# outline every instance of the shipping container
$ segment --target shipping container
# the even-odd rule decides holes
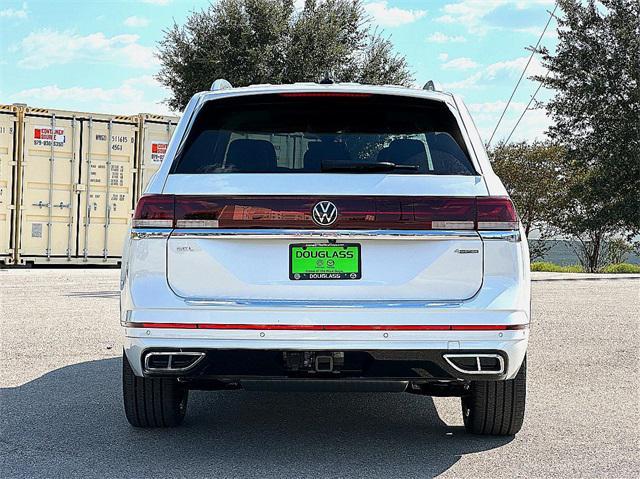
[[[95,264],[116,263],[120,261],[124,238],[134,201],[134,181],[133,177],[138,129],[138,117],[105,115],[32,108],[26,108],[24,116],[24,143],[21,170],[22,175],[19,219],[18,223],[20,242],[19,257],[21,263],[78,263]]]
[[[100,258],[105,262],[119,262],[134,204],[134,169],[138,131],[138,117],[109,116],[92,116],[83,121],[82,170],[81,175],[83,190],[80,195],[79,242],[78,255],[82,257],[84,262],[99,263]]]
[[[159,168],[165,156],[166,149],[180,117],[153,115],[155,114],[140,114],[140,134],[141,138],[139,145],[138,162],[136,166],[137,173],[136,190],[136,199],[140,197],[152,177]]]
[[[15,208],[15,184],[17,133],[18,119],[18,107],[11,105],[0,105],[0,264],[13,264],[13,243]]]

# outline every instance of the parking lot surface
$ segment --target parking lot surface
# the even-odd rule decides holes
[[[403,394],[260,393],[239,391],[219,392],[192,392],[184,427],[168,430],[134,430],[125,420],[121,403],[120,362],[121,349],[118,316],[118,271],[94,269],[0,270],[0,349],[4,367],[0,371],[0,477],[386,477],[608,477],[638,477],[640,472],[639,435],[639,367],[640,279],[567,280],[540,277],[533,284],[533,320],[531,332],[527,414],[522,432],[514,438],[489,438],[465,434],[458,398],[432,398]]]

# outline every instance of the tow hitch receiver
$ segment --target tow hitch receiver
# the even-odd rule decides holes
[[[311,374],[320,373],[330,373],[339,374],[344,364],[344,352],[324,352],[288,351],[282,353],[284,362],[286,369],[292,372],[306,372]]]
[[[322,356],[318,355],[315,359],[315,370],[318,372],[332,372],[334,367],[333,357],[330,355]]]

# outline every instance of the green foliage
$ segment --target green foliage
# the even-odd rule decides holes
[[[600,269],[600,273],[640,273],[640,265],[627,263],[618,263],[614,264],[610,264]]]
[[[639,249],[639,245],[635,245],[622,238],[614,238],[607,243],[606,248],[606,264],[610,265],[613,264],[624,263],[629,256],[630,255],[635,252],[637,253]]]
[[[585,272],[583,267],[579,265],[562,266],[554,263],[548,262],[533,262],[530,266],[530,271],[545,272],[572,273],[581,273]]]
[[[583,273],[587,271],[580,265],[561,266],[551,262],[532,262],[529,269],[533,272],[545,272],[568,273]],[[640,273],[640,265],[628,263],[617,263],[613,264],[610,264],[599,269],[597,272],[609,274],[621,274],[625,273],[629,274],[634,273]]]
[[[192,13],[184,25],[175,24],[164,32],[164,38],[159,42],[157,55],[161,62],[161,68],[156,78],[173,92],[168,104],[172,109],[182,110],[194,93],[208,89],[215,78],[226,78],[234,87],[260,83],[287,83],[318,80],[329,71],[340,81],[352,81],[364,83],[410,85],[412,80],[405,58],[395,53],[391,41],[370,28],[370,22],[363,9],[361,0],[306,0],[302,11],[295,11],[292,0],[220,0],[204,10]]]
[[[558,22],[559,45],[554,53],[543,50],[544,65],[551,71],[547,78],[537,77],[556,92],[555,96],[546,106],[555,123],[549,130],[549,136],[565,149],[562,190],[567,194],[553,222],[580,242],[581,246],[578,252],[586,269],[596,271],[604,262],[602,246],[620,231],[640,232],[640,113],[640,3],[636,0],[587,0],[558,0],[564,14]]]
[[[501,179],[514,202],[527,236],[534,229],[540,233],[540,239],[545,240],[556,231],[552,226],[552,219],[559,206],[564,195],[561,189],[563,185],[561,178],[560,166],[563,160],[563,149],[550,142],[536,142],[532,143],[520,142],[522,143],[499,144],[488,152],[494,170]],[[543,241],[530,242],[530,255],[532,260],[543,257],[546,252],[550,247],[550,243]]]

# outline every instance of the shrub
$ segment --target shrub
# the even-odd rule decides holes
[[[611,264],[601,268],[599,272],[604,273],[640,273],[640,265],[628,263],[618,263],[614,264]]]
[[[546,272],[571,273],[580,273],[584,272],[584,268],[579,265],[562,266],[554,263],[548,262],[533,262],[530,267],[531,271]]]

